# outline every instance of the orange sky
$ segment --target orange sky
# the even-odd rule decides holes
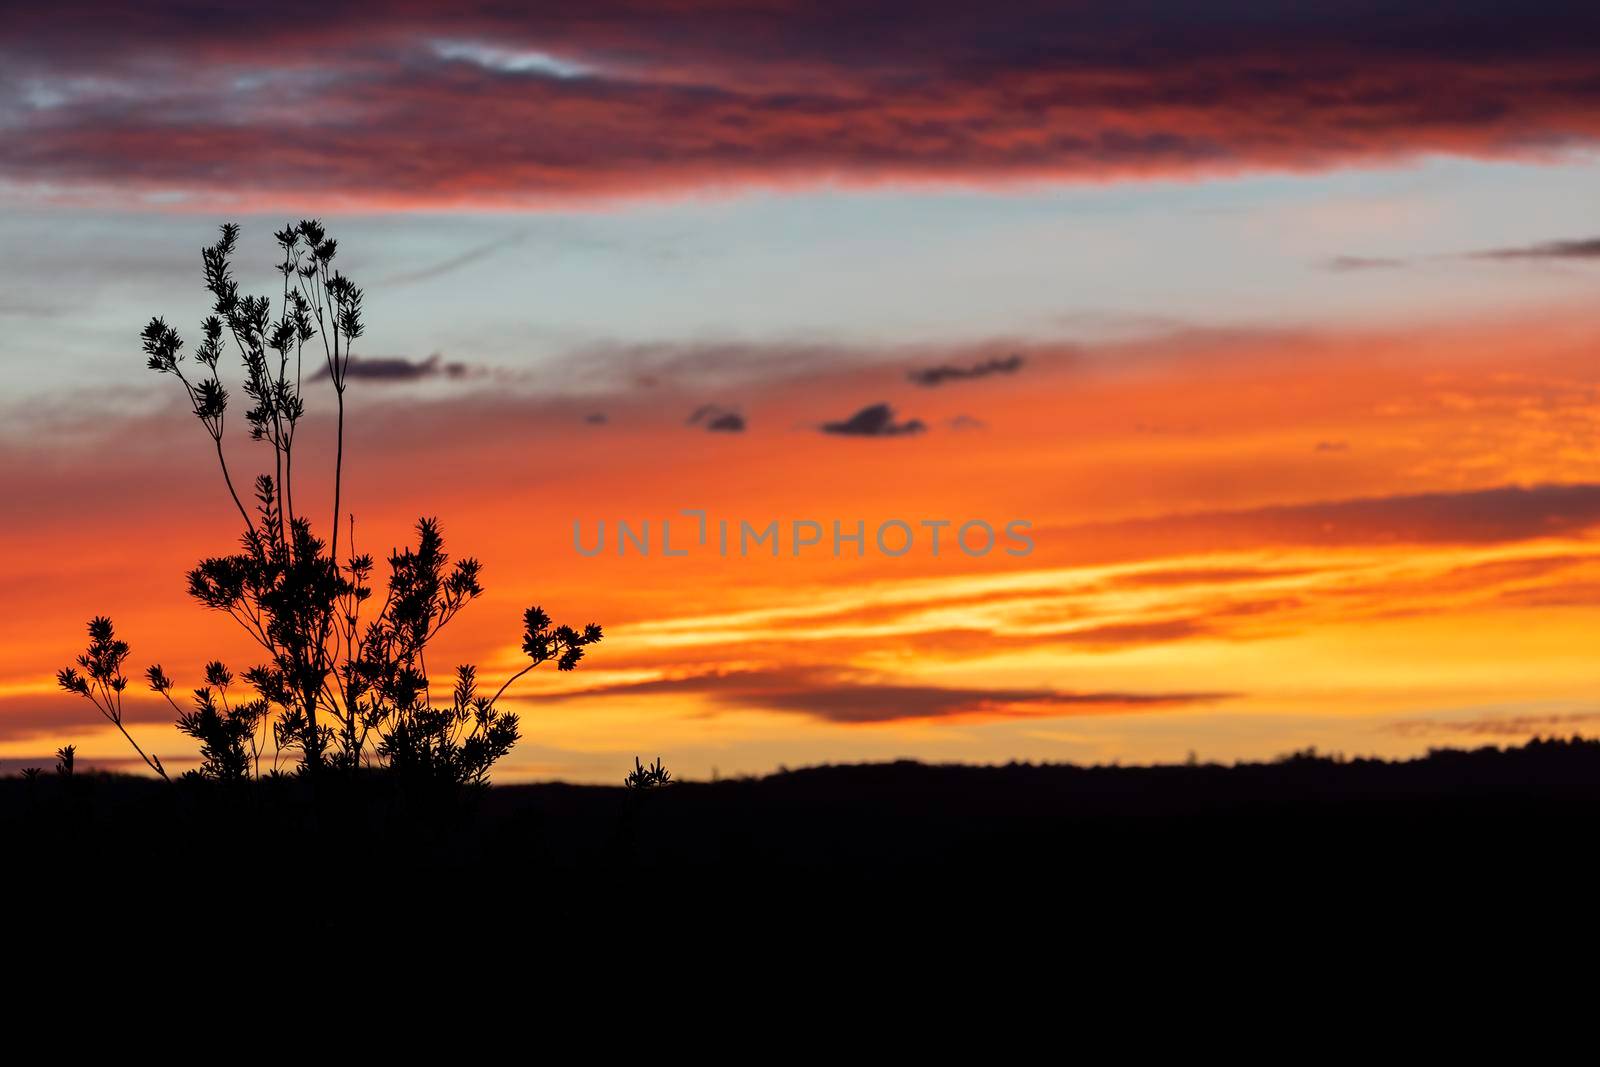
[[[190,338],[204,309],[196,254],[228,212],[245,212],[237,268],[245,292],[273,288],[271,234],[289,218],[326,217],[368,312],[351,388],[345,489],[359,547],[382,559],[422,513],[440,518],[451,550],[481,558],[488,594],[449,627],[429,662],[475,661],[486,680],[517,669],[521,609],[539,602],[561,623],[603,623],[607,636],[574,675],[532,675],[515,697],[526,735],[499,777],[616,781],[640,754],[691,778],[854,759],[1133,761],[1270,757],[1302,746],[1386,755],[1592,728],[1600,473],[1596,453],[1600,153],[1599,6],[1570,0],[1434,5],[1117,2],[878,0],[479,3],[474,0],[282,0],[213,17],[191,5],[64,0],[18,11],[0,26],[0,502],[0,773],[76,742],[86,762],[127,767],[122,741],[52,684],[94,614],[113,616],[139,668],[157,661],[186,688],[212,656],[250,667],[246,637],[185,598],[184,574],[200,557],[232,551],[236,529],[205,438],[170,387],[142,370],[138,330],[162,314]],[[782,556],[660,555],[662,522],[689,548],[688,510],[786,532]],[[950,539],[967,522],[1028,523],[1032,552],[968,557]],[[296,500],[331,488],[305,461],[331,441],[329,386],[311,383]],[[129,713],[146,745],[176,767],[193,758],[164,707],[140,694]],[[616,521],[651,524],[655,554],[617,555]],[[887,558],[871,533],[896,520],[920,534],[912,552]],[[573,525],[608,524],[608,551],[589,559],[573,549]],[[834,523],[869,530],[865,554],[834,557]],[[261,454],[237,433],[229,455],[245,484]],[[818,523],[822,545],[790,552],[794,523]],[[922,522],[949,521],[935,558]]]
[[[402,539],[417,505],[442,518],[450,548],[482,558],[488,592],[441,639],[434,664],[470,658],[491,678],[516,669],[519,608],[538,601],[561,621],[604,623],[608,637],[575,674],[532,676],[518,694],[526,735],[502,776],[608,780],[637,751],[693,777],[860,758],[1140,760],[1269,756],[1305,744],[1351,752],[1397,753],[1585,728],[1599,674],[1588,644],[1600,574],[1596,346],[1600,322],[1584,310],[1553,309],[1531,318],[1384,330],[1197,331],[1098,346],[1026,345],[1020,372],[925,389],[906,382],[907,358],[866,366],[798,355],[763,384],[739,390],[748,432],[712,435],[683,425],[692,398],[655,384],[584,400],[529,400],[473,382],[429,398],[355,383],[349,472],[359,545],[381,553]],[[24,759],[73,740],[92,762],[124,755],[87,707],[54,692],[50,673],[68,660],[89,614],[111,613],[141,666],[156,660],[189,685],[212,654],[245,666],[250,653],[230,622],[186,601],[180,575],[201,553],[223,551],[232,535],[226,499],[187,416],[164,408],[78,427],[75,447],[8,454],[4,490],[25,520],[3,529],[8,607],[0,626],[0,760]],[[902,558],[833,556],[831,546],[731,559],[694,546],[684,507],[751,524],[943,519],[1028,520],[1035,547],[1028,557],[914,550]],[[686,558],[574,552],[571,524],[673,522]],[[929,432],[865,440],[816,433],[817,414],[887,398]],[[171,763],[185,750],[160,707],[139,698],[140,735]],[[908,365],[977,363],[979,351],[927,352]]]

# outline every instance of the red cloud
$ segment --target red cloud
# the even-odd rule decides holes
[[[51,4],[20,13],[0,35],[1,180],[57,190],[138,189],[254,205],[322,200],[369,206],[530,204],[590,197],[813,182],[1087,180],[1317,168],[1434,153],[1486,156],[1537,154],[1600,140],[1600,80],[1582,43],[1600,32],[1593,5],[1544,4],[1542,12],[1470,4],[1441,14],[1378,15],[1356,1],[1274,12],[1237,0],[1198,8],[1175,0],[1098,11],[1051,3],[954,4],[773,2],[759,9],[716,0],[651,5],[599,0],[510,15],[499,5],[289,3],[202,20],[144,5]]]

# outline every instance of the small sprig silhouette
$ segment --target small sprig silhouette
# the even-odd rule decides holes
[[[642,765],[640,759],[636,756],[636,767],[624,780],[625,787],[630,790],[648,790],[670,785],[674,781],[669,771],[665,769],[659,756],[649,767]]]
[[[535,667],[554,660],[559,671],[568,671],[575,669],[587,646],[600,642],[603,636],[601,626],[594,623],[587,624],[581,633],[566,625],[552,627],[550,616],[541,607],[533,606],[524,612],[524,634],[522,648],[530,660],[529,665],[510,677],[495,695],[496,702],[509,686]]]
[[[77,667],[62,668],[57,675],[58,685],[63,689],[88,699],[104,717],[114,725],[147,765],[163,779],[169,779],[158,757],[146,754],[125,728],[123,720],[123,693],[127,686],[127,677],[121,672],[130,650],[129,645],[115,636],[113,624],[109,618],[97,615],[88,625],[90,642],[85,652],[77,658]]]
[[[58,774],[64,777],[71,777],[75,771],[75,759],[76,749],[74,745],[68,744],[58,749],[56,753],[57,761],[56,770]]]

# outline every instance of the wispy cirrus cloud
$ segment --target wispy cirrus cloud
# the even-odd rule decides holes
[[[1513,10],[1484,2],[1398,16],[1356,0],[1300,8],[1233,0],[1199,9],[1176,0],[1149,0],[1135,9],[1012,0],[982,10],[950,2],[776,3],[755,16],[731,0],[699,0],[663,7],[626,0],[544,4],[522,10],[486,3],[285,3],[212,17],[178,4],[125,5],[89,0],[29,7],[8,18],[0,43],[8,75],[0,102],[0,180],[50,190],[145,190],[178,205],[323,199],[369,205],[533,204],[563,199],[834,182],[995,183],[1301,170],[1443,153],[1472,157],[1539,156],[1600,141],[1600,91],[1587,45],[1600,31],[1594,6],[1555,0]]]
[[[1505,260],[1600,260],[1600,237],[1582,239],[1545,241],[1527,245],[1489,249],[1472,253],[1473,258]]]
[[[1493,261],[1600,261],[1600,236],[1576,239],[1559,239],[1482,249],[1426,259],[1443,259]],[[1323,266],[1338,273],[1402,268],[1426,260],[1419,258],[1338,255],[1323,261]]]
[[[1391,269],[1406,266],[1408,261],[1404,258],[1343,255],[1338,255],[1324,261],[1324,265],[1327,269],[1339,272],[1350,272]]]
[[[518,233],[479,245],[453,256],[426,266],[390,274],[380,279],[378,284],[385,286],[401,286],[431,280],[487,259],[503,249],[522,243],[525,235]]]

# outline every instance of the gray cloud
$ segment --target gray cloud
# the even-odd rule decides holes
[[[708,432],[743,432],[746,428],[746,422],[743,416],[736,411],[721,408],[714,405],[703,405],[694,412],[688,421],[690,425],[703,425]]]
[[[1542,260],[1600,260],[1600,237],[1580,239],[1555,240],[1522,245],[1483,249],[1435,258],[1499,261]],[[1341,272],[1350,272],[1399,268],[1411,265],[1415,260],[1395,257],[1374,257],[1350,255],[1338,255],[1323,261],[1325,269]]]
[[[1338,255],[1324,261],[1323,266],[1327,269],[1339,272],[1349,272],[1402,267],[1407,263],[1406,259],[1390,257],[1371,257],[1344,255]]]
[[[1472,258],[1480,259],[1503,260],[1537,259],[1542,260],[1577,260],[1600,259],[1600,237],[1574,240],[1555,240],[1528,245],[1497,248],[1471,253]]]
[[[907,378],[915,384],[925,386],[936,386],[950,380],[962,380],[980,378],[998,374],[1011,374],[1019,370],[1025,361],[1019,353],[1004,357],[995,357],[976,364],[965,366],[942,365],[910,371]]]
[[[404,382],[443,377],[453,379],[461,379],[473,373],[472,368],[462,362],[446,362],[439,353],[434,353],[419,362],[403,357],[350,357],[346,373],[350,378],[375,381]],[[317,379],[326,379],[329,375],[325,364]]]
[[[890,436],[921,433],[927,428],[921,420],[913,419],[898,423],[894,421],[894,413],[891,406],[885,403],[870,406],[861,410],[846,420],[822,423],[821,430],[825,433],[850,436]]]

